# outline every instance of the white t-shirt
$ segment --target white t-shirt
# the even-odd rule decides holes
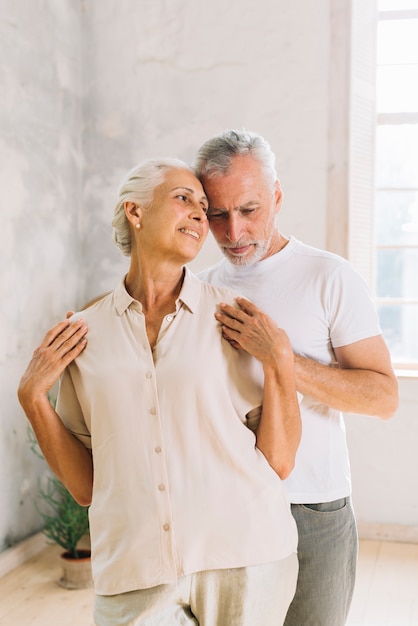
[[[203,283],[187,269],[184,282],[174,311],[163,320],[154,351],[149,346],[141,304],[128,294],[122,281],[116,290],[81,314],[89,328],[87,347],[63,375],[56,409],[67,428],[92,450],[94,466],[93,496],[90,511],[93,574],[97,594],[110,595],[175,582],[178,577],[199,571],[249,566],[283,559],[296,551],[297,531],[284,485],[255,444],[255,437],[247,422],[260,412],[263,392],[263,372],[261,364],[247,354],[234,350],[221,336],[221,329],[214,316],[219,301],[234,302],[234,295],[228,290]]]
[[[296,353],[327,365],[335,363],[334,347],[340,347],[367,338],[381,334],[377,314],[366,284],[350,263],[337,255],[308,246],[291,237],[288,244],[278,253],[249,267],[236,266],[224,259],[211,268],[199,274],[201,279],[213,284],[227,287],[249,299],[268,314],[287,332],[293,348]],[[348,496],[351,492],[350,470],[343,415],[339,412],[304,395],[301,400],[302,426],[302,440],[297,453],[295,468],[285,483],[292,503],[309,503],[326,502]]]

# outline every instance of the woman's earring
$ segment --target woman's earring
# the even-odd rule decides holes
[[[140,223],[136,223],[135,226],[135,228],[139,230],[141,227]]]

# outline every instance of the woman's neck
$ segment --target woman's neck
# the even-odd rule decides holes
[[[157,342],[162,322],[165,316],[176,311],[176,302],[182,286],[184,278],[184,268],[179,268],[177,272],[137,272],[131,267],[125,279],[125,285],[128,293],[142,304],[142,312],[145,318],[146,331],[151,350],[154,350]]]
[[[150,310],[154,311],[171,312],[174,307],[182,286],[184,278],[184,268],[180,267],[176,269],[158,266],[158,268],[141,268],[132,263],[125,280],[125,285],[128,292],[133,298],[141,302],[143,309],[145,315]]]

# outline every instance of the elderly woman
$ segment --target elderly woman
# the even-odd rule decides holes
[[[227,290],[202,283],[185,266],[200,250],[208,231],[206,195],[199,181],[183,162],[169,159],[148,161],[133,169],[122,184],[113,222],[115,242],[130,259],[129,271],[114,291],[68,321],[61,322],[48,332],[20,381],[19,398],[50,466],[79,502],[90,507],[93,576],[96,590],[95,619],[99,626],[134,625],[277,626],[282,623],[294,592],[297,575],[297,531],[281,481],[292,469],[300,435],[300,418],[295,386],[292,351],[286,334],[267,321],[254,327],[255,306]],[[229,304],[238,308],[240,327],[234,330],[223,328]],[[46,394],[61,374],[60,391],[55,412]],[[258,337],[278,336],[277,350],[272,353]]]

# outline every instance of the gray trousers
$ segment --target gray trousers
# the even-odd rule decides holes
[[[111,596],[96,596],[94,617],[97,626],[196,626],[200,624],[204,626],[282,626],[286,613],[295,591],[298,568],[298,560],[295,553],[288,558],[272,563],[242,568],[221,570],[203,571],[180,578],[177,583]]]
[[[292,504],[292,513],[298,526],[299,538],[298,554],[299,560],[299,572],[296,592],[287,614],[284,626],[345,626],[354,588],[358,548],[358,539],[355,519],[350,498],[344,498],[333,502],[317,504]]]

